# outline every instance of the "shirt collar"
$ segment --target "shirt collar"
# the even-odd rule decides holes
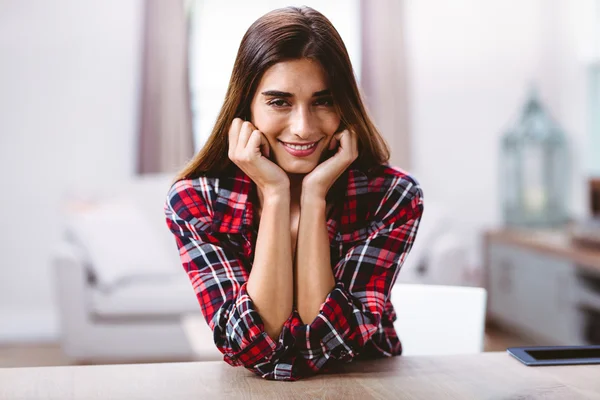
[[[229,169],[220,176],[214,210],[212,227],[213,231],[223,233],[240,233],[246,229],[252,229],[254,210],[252,201],[255,197],[256,185],[238,166],[233,166],[233,170]],[[328,201],[333,201],[334,205],[331,216],[327,219],[327,224],[330,240],[335,236],[338,230],[345,232],[350,231],[357,221],[362,220],[357,214],[357,210],[362,210],[363,203],[360,194],[366,192],[367,186],[367,175],[353,163],[338,179],[331,188],[327,197]]]

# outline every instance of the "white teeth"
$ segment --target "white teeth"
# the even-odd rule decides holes
[[[311,148],[315,146],[317,144],[315,143],[311,144],[313,145],[307,145],[301,146],[284,143],[284,145],[290,148],[297,150],[306,150]]]

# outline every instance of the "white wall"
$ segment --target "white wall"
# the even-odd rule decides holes
[[[74,0],[49,1],[41,0],[10,0],[0,2],[0,177],[3,190],[0,202],[0,340],[52,339],[58,333],[51,271],[49,261],[52,248],[60,236],[59,201],[62,193],[70,185],[89,180],[106,181],[132,176],[135,167],[134,146],[137,123],[141,20],[141,0],[105,0],[97,2]]]
[[[520,1],[516,0],[493,1],[463,0],[444,2],[429,0],[406,0],[406,19],[409,80],[409,95],[414,161],[412,170],[423,186],[427,202],[442,204],[453,219],[461,235],[469,245],[471,262],[477,266],[481,261],[481,233],[486,229],[501,224],[499,174],[499,141],[506,128],[514,122],[526,98],[531,82],[538,82],[541,97],[554,117],[563,127],[571,140],[574,162],[570,191],[573,197],[572,213],[582,215],[585,209],[583,178],[585,170],[580,157],[586,140],[582,71],[571,47],[576,39],[568,30],[576,20],[568,0],[545,1],[539,0]]]
[[[591,149],[592,142],[590,98],[588,72],[590,57],[594,40],[593,35],[600,33],[598,29],[594,32],[594,24],[599,22],[595,17],[594,0],[546,0],[542,13],[543,43],[538,73],[541,77],[548,104],[552,109],[553,115],[568,134],[571,145],[571,180],[569,189],[571,196],[571,213],[576,217],[582,217],[588,214],[588,205],[587,181],[594,168]]]

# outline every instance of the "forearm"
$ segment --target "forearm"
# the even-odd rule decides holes
[[[283,324],[289,317],[292,311],[293,301],[293,274],[290,226],[290,197],[288,193],[275,196],[266,196],[263,204],[253,264],[247,285],[247,290],[264,324],[265,330],[272,339],[276,340],[281,332]]]
[[[295,275],[294,279],[297,310],[304,324],[310,324],[318,314],[320,307],[335,285],[335,280],[330,263],[330,245],[326,222],[326,202],[324,198],[308,194],[302,196],[296,256]]]

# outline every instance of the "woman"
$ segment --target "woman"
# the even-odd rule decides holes
[[[247,31],[240,45],[226,97],[212,133],[204,148],[179,175],[169,191],[165,208],[167,223],[175,237],[184,267],[195,290],[204,316],[214,334],[214,342],[230,365],[241,365],[266,379],[295,380],[322,370],[333,364],[363,358],[400,355],[402,347],[391,322],[396,318],[388,296],[401,266],[412,245],[422,212],[422,192],[415,180],[403,172],[388,165],[389,150],[367,114],[360,97],[347,51],[337,31],[323,15],[308,7],[291,7],[273,11],[258,19]]]

